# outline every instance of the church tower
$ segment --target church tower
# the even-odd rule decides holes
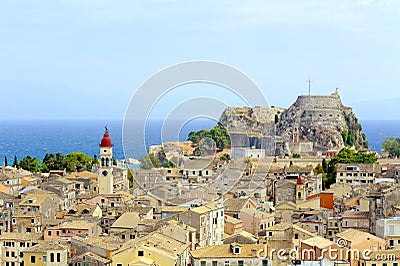
[[[100,146],[100,165],[98,178],[99,194],[113,194],[113,171],[112,142],[109,135],[107,126],[105,132],[101,141]]]

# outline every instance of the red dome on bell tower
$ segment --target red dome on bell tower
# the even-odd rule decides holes
[[[107,126],[106,125],[105,132],[101,141],[100,146],[101,147],[112,147],[112,142],[109,135]]]

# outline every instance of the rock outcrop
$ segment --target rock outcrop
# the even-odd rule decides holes
[[[259,134],[259,133],[268,135],[272,133],[273,135],[275,120],[275,115],[279,121],[280,114],[285,110],[284,108],[270,107],[229,107],[224,110],[221,116],[220,121],[224,126],[226,126],[229,132],[245,132],[249,134],[254,133]]]
[[[290,143],[299,143],[306,142],[313,143],[314,149],[319,147],[333,149],[339,149],[347,146],[351,146],[367,148],[367,143],[361,127],[351,107],[347,107],[342,104],[338,91],[331,95],[317,96],[313,95],[309,96],[299,96],[294,104],[293,104],[285,111],[281,115],[277,133],[286,141]]]
[[[351,107],[344,106],[340,98],[338,91],[330,95],[322,95],[298,96],[297,101],[287,109],[272,107],[227,107],[220,118],[220,122],[227,127],[231,135],[231,140],[234,140],[233,146],[244,148],[245,147],[252,147],[264,149],[264,147],[275,147],[275,151],[266,153],[280,155],[298,153],[312,155],[324,153],[327,149],[340,149],[346,146],[353,146],[357,148],[368,148],[368,144],[365,136],[362,132],[362,128]],[[263,145],[263,141],[270,138],[275,144]]]

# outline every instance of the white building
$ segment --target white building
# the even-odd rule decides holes
[[[376,225],[376,235],[381,238],[385,239],[388,247],[392,249],[400,249],[400,217],[391,217],[393,218],[383,219],[378,219]]]

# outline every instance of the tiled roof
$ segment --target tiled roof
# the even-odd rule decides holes
[[[42,239],[43,235],[44,234],[38,233],[25,233],[7,232],[2,232],[2,234],[0,236],[0,240],[4,241],[5,240],[27,241],[31,241],[38,240]]]
[[[116,250],[121,247],[122,243],[119,242],[114,239],[114,237],[109,236],[105,236],[85,237],[75,236],[71,239],[87,244],[86,245],[95,247],[100,248],[106,250],[112,251]]]
[[[262,244],[241,244],[241,249],[240,254],[233,254],[230,244],[225,244],[221,245],[218,245],[201,248],[191,251],[191,255],[196,259],[216,258],[257,258],[257,254],[259,250],[265,250],[266,246]],[[265,254],[262,252],[258,255],[262,256]]]
[[[111,228],[136,228],[139,222],[139,213],[135,212],[124,212],[111,226]]]
[[[226,211],[229,211],[238,212],[244,208],[245,208],[246,204],[249,200],[249,198],[229,198],[224,201],[224,205],[226,209]]]
[[[19,204],[20,205],[21,205],[40,206],[45,200],[46,199],[51,196],[48,194],[33,194],[29,193],[23,198]],[[33,203],[29,203],[28,200],[33,200]]]
[[[342,216],[344,217],[342,218],[367,218],[371,215],[370,214],[369,212],[357,211],[345,211]]]
[[[266,231],[281,231],[286,230],[293,227],[293,224],[288,222],[282,222],[284,223],[280,223],[273,225],[272,227],[268,227],[267,226]]]
[[[91,252],[87,252],[83,254],[80,256],[84,256],[89,257],[95,260],[103,263],[106,264],[111,262],[111,260],[104,258],[94,253]]]
[[[326,248],[330,246],[335,245],[335,243],[329,240],[319,236],[314,236],[316,237],[309,238],[305,240],[302,240],[302,243],[306,244],[312,247],[317,247],[321,249]]]
[[[374,238],[377,240],[381,240],[384,242],[385,240],[379,238],[373,235],[366,232],[361,231],[354,229],[350,229],[346,230],[337,234],[336,233],[336,237],[342,238],[348,241],[354,242],[352,241],[357,241]]]
[[[62,223],[55,227],[55,228],[64,229],[89,229],[94,227],[98,225],[97,224],[95,221],[91,221],[83,219],[78,219],[76,220],[69,220]]]
[[[41,241],[40,243],[34,246],[28,248],[24,250],[24,253],[46,253],[47,251],[54,250],[67,250],[68,248],[68,247],[63,245],[56,242],[50,241]]]

